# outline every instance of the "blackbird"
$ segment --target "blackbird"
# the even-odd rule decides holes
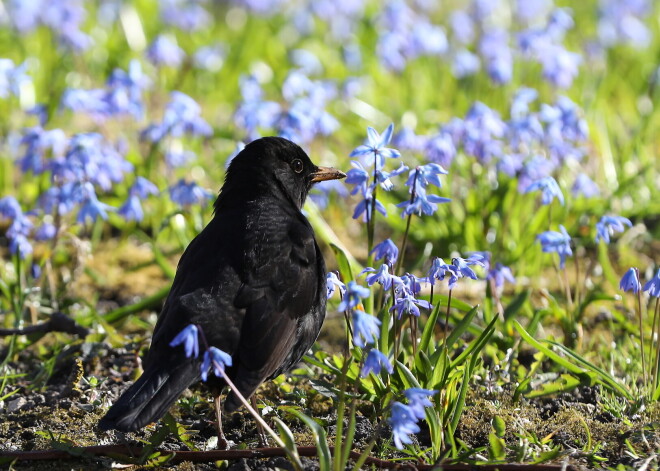
[[[226,373],[243,396],[250,397],[262,382],[286,372],[297,363],[317,338],[326,313],[326,273],[323,257],[315,240],[313,229],[301,210],[312,184],[320,181],[344,178],[346,174],[336,169],[316,166],[299,146],[284,138],[266,137],[249,143],[230,163],[223,186],[214,205],[214,217],[185,250],[180,260],[172,287],[157,321],[149,351],[144,361],[144,372],[110,409],[100,422],[100,428],[134,431],[161,418],[184,390],[200,379],[201,358],[187,357],[183,348],[168,345],[185,326],[195,324],[202,330],[209,346],[215,346],[232,356],[232,366],[226,368]],[[223,440],[220,417],[220,393],[225,386],[224,379],[209,375],[207,382],[214,394],[219,438]],[[231,391],[224,402],[224,410],[229,413],[241,406],[238,397]]]

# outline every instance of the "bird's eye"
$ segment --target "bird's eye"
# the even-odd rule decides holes
[[[301,173],[303,170],[303,162],[299,159],[294,159],[291,164],[291,165],[293,169],[296,173]]]

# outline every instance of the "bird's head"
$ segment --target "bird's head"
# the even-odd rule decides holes
[[[265,137],[251,142],[232,160],[226,174],[225,183],[215,204],[217,210],[224,199],[229,197],[230,193],[245,195],[252,193],[256,195],[270,193],[285,197],[301,208],[313,184],[321,181],[345,178],[346,174],[336,169],[328,167],[321,167],[314,165],[306,153],[296,144],[286,139],[278,137]]]

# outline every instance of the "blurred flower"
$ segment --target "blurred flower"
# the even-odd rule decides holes
[[[10,225],[6,231],[6,236],[9,240],[9,249],[12,254],[19,254],[21,259],[25,259],[28,255],[32,253],[32,246],[27,238],[32,228],[33,224],[23,212],[21,207],[17,200],[12,196],[0,198],[0,216],[11,221]]]
[[[610,244],[610,236],[614,235],[615,232],[621,232],[625,231],[625,226],[632,227],[632,222],[628,219],[624,217],[613,215],[609,216],[605,214],[596,225],[596,229],[597,233],[595,238],[596,244],[602,239],[606,244]]]
[[[340,280],[335,272],[328,272],[326,276],[327,290],[327,298],[332,297],[336,289],[339,288],[340,295],[343,297],[346,291],[346,285]]]
[[[116,212],[127,221],[134,221],[141,222],[144,217],[144,212],[142,207],[140,198],[135,195],[130,195],[125,202]]]
[[[392,267],[396,261],[398,257],[399,251],[397,247],[392,240],[388,238],[383,241],[375,246],[372,250],[370,254],[374,254],[374,260],[378,261],[379,260],[383,259],[386,264]]]
[[[259,137],[258,130],[260,128],[270,129],[274,127],[281,111],[281,104],[271,101],[264,101],[261,86],[254,75],[240,77],[240,87],[243,100],[239,105],[234,116],[234,123],[247,132],[250,141]]]
[[[181,206],[190,206],[194,204],[202,204],[213,197],[213,193],[201,187],[194,182],[187,182],[183,179],[181,179],[169,188],[170,199],[174,202]]]
[[[154,40],[149,47],[146,54],[150,61],[157,66],[162,66],[179,67],[185,58],[185,53],[178,45],[174,37],[163,35],[159,35]]]
[[[25,153],[17,161],[21,171],[26,172],[30,171],[36,175],[43,173],[47,168],[47,164],[46,159],[49,153],[51,157],[61,157],[66,148],[67,140],[63,131],[59,129],[55,129],[46,131],[40,127],[35,127],[31,128],[26,128],[23,133],[20,143],[25,146]]]
[[[648,292],[649,295],[660,299],[660,270],[659,268],[654,277],[645,284],[642,291]]]
[[[227,47],[222,43],[217,42],[207,46],[200,47],[194,54],[194,63],[195,67],[214,73],[221,70],[227,54]]]
[[[475,27],[474,22],[469,14],[462,10],[454,10],[450,16],[450,23],[454,37],[462,44],[471,44],[475,37]]]
[[[361,348],[365,348],[367,344],[373,344],[378,340],[380,333],[380,329],[379,327],[381,323],[376,317],[359,310],[354,310],[352,318],[353,320],[353,344]]]
[[[408,406],[417,419],[425,419],[426,415],[425,410],[426,407],[433,407],[433,403],[429,399],[429,397],[434,395],[439,391],[435,390],[429,390],[421,388],[410,388],[403,391],[403,392],[409,403]]]
[[[13,60],[5,58],[0,58],[0,98],[6,98],[11,94],[20,98],[21,88],[27,84],[32,84],[32,79],[26,72],[27,66],[27,62],[19,66],[15,66]]]
[[[35,230],[34,237],[35,241],[41,241],[50,240],[54,238],[57,234],[57,230],[56,226],[50,223],[44,222]]]
[[[620,289],[626,292],[632,291],[636,295],[642,288],[640,281],[639,282],[638,272],[636,268],[630,268],[623,276],[620,282]]]
[[[223,377],[225,366],[232,366],[232,359],[230,355],[215,347],[211,346],[208,350],[205,351],[201,368],[201,377],[203,381],[207,380],[208,373],[211,368],[213,368],[214,375],[219,378]]]
[[[577,53],[568,51],[561,46],[555,46],[550,49],[545,51],[540,58],[543,68],[543,76],[552,84],[560,88],[569,88],[572,84],[574,79],[578,73],[578,68],[583,58]]]
[[[565,260],[567,256],[572,256],[572,251],[570,245],[571,239],[563,225],[559,225],[561,232],[551,231],[547,231],[542,233],[537,236],[537,240],[541,243],[543,252],[547,253],[556,252],[560,257],[560,268],[564,268],[565,264]]]
[[[380,374],[381,369],[384,368],[391,374],[393,371],[393,367],[389,360],[387,356],[378,350],[373,347],[369,352],[360,373],[361,377],[367,377],[369,373]]]
[[[197,102],[189,96],[181,92],[175,91],[170,94],[171,101],[166,106],[162,122],[148,126],[140,135],[145,139],[154,143],[162,141],[166,136],[180,137],[186,134],[207,137],[213,133],[211,126],[201,117],[201,108]]]
[[[473,75],[477,73],[481,67],[481,61],[477,55],[466,49],[462,49],[455,52],[452,57],[452,73],[455,78],[459,79]]]
[[[360,299],[363,298],[368,297],[370,293],[369,289],[361,286],[354,281],[349,281],[346,288],[342,301],[338,307],[338,311],[344,311],[356,308],[360,303]]]
[[[200,4],[201,2],[194,0],[161,0],[159,3],[160,14],[164,23],[175,26],[184,31],[190,32],[202,29],[210,25],[212,21],[212,17],[204,7]]]
[[[134,183],[130,188],[129,193],[143,199],[150,195],[154,195],[158,194],[158,189],[155,184],[143,177],[137,176]]]
[[[389,420],[393,430],[393,437],[395,445],[399,450],[403,449],[405,444],[411,444],[412,440],[409,435],[418,433],[420,431],[415,414],[411,408],[399,402],[395,402],[392,407],[391,416]]]
[[[108,218],[107,211],[113,211],[114,208],[106,204],[99,201],[92,183],[88,182],[80,184],[79,189],[80,195],[79,199],[81,206],[75,221],[81,224],[85,224],[89,219],[93,222],[100,218],[104,220]]]
[[[64,157],[52,159],[47,166],[51,170],[53,182],[90,182],[97,185],[107,192],[114,183],[121,182],[125,173],[133,171],[133,165],[129,162],[111,145],[99,133],[83,133],[75,135],[70,139],[68,149]]]
[[[498,262],[488,271],[487,278],[489,280],[494,280],[496,288],[502,287],[506,281],[514,285],[516,281],[512,274],[510,268]]]
[[[199,354],[198,327],[194,324],[190,324],[179,332],[170,343],[169,346],[174,347],[183,344],[185,349],[186,357],[190,357],[197,358]]]
[[[596,183],[591,180],[587,175],[583,173],[579,173],[576,178],[571,190],[574,197],[575,196],[581,195],[587,198],[591,198],[596,197],[600,195],[600,191]]]
[[[561,205],[564,205],[564,197],[558,184],[554,178],[550,176],[538,180],[529,185],[523,193],[527,193],[538,190],[542,191],[542,197],[541,201],[544,206],[550,204],[555,197],[559,201]]]
[[[479,46],[479,50],[484,60],[486,69],[491,79],[497,84],[504,84],[510,82],[513,74],[513,57],[511,49],[509,45],[509,35],[505,30],[499,29],[493,29],[483,33]]]

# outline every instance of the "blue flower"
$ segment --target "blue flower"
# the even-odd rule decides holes
[[[383,259],[386,264],[392,267],[396,261],[398,257],[399,251],[397,247],[392,240],[389,238],[378,244],[372,249],[371,254],[374,254],[374,259],[377,261]]]
[[[397,150],[385,147],[389,144],[392,137],[394,126],[392,122],[386,129],[381,136],[374,128],[368,127],[367,131],[368,135],[368,143],[357,147],[350,155],[350,157],[363,156],[373,156],[376,169],[381,169],[384,164],[384,158],[396,158],[400,156],[400,154]]]
[[[433,403],[429,399],[429,397],[434,395],[439,391],[435,390],[429,390],[421,388],[409,388],[403,392],[409,403],[408,405],[414,416],[418,419],[423,419],[426,417],[425,410],[426,407],[432,407]]]
[[[205,351],[201,368],[201,377],[203,381],[207,380],[208,373],[212,366],[215,376],[221,378],[224,374],[225,366],[232,366],[232,359],[230,355],[215,347],[211,346],[208,350]]]
[[[378,340],[380,333],[380,329],[379,327],[381,323],[376,317],[359,310],[353,310],[353,343],[358,347],[363,348],[368,344],[373,344]]]
[[[365,222],[373,218],[372,211],[372,202],[373,198],[372,193],[369,189],[368,195],[364,195],[366,197],[357,204],[353,214],[353,219],[357,219],[364,214],[363,219]],[[383,215],[387,215],[386,209],[382,203],[376,199],[375,202],[375,209]]]
[[[360,303],[360,299],[363,298],[368,297],[370,293],[369,289],[361,286],[354,281],[349,281],[345,292],[342,301],[338,307],[338,311],[345,311],[357,307]]]
[[[551,203],[554,198],[557,198],[561,205],[564,205],[564,197],[558,184],[554,178],[549,176],[534,182],[525,189],[524,193],[528,193],[537,190],[542,190],[542,204],[547,205]]]
[[[495,281],[495,285],[498,289],[503,286],[505,281],[514,284],[516,282],[509,267],[505,266],[498,262],[495,266],[488,271],[487,278],[489,280],[493,279]]]
[[[406,186],[412,189],[409,191],[412,192],[413,183],[415,186],[415,192],[420,188],[426,189],[427,186],[432,185],[442,188],[442,183],[440,180],[440,175],[446,175],[450,172],[448,172],[438,164],[430,163],[432,164],[421,165],[411,170],[408,174],[408,180],[406,180]]]
[[[366,277],[366,283],[370,286],[377,282],[381,284],[386,291],[392,286],[392,276],[389,274],[388,265],[382,264],[380,268],[376,271],[374,268],[368,267],[362,270],[361,274],[368,272],[376,272]]]
[[[169,188],[170,199],[181,206],[190,206],[194,204],[202,204],[214,196],[211,192],[201,187],[194,182],[186,182],[183,178],[174,185]]]
[[[177,44],[175,39],[171,37],[163,35],[158,35],[147,50],[147,56],[155,66],[164,66],[179,67],[185,58],[185,53]]]
[[[543,252],[548,253],[556,252],[560,257],[560,268],[564,268],[565,264],[565,260],[567,256],[572,256],[572,251],[570,245],[571,239],[563,225],[559,225],[561,232],[551,231],[547,231],[540,234],[535,238],[541,243]]]
[[[331,298],[334,293],[336,288],[339,288],[340,295],[343,297],[346,291],[346,287],[344,283],[340,281],[336,273],[334,272],[328,272],[326,276],[327,290],[327,298]]]
[[[186,357],[191,357],[198,358],[199,352],[198,327],[194,324],[190,324],[179,332],[169,344],[170,347],[174,347],[183,344],[185,349]]]
[[[435,257],[432,262],[431,268],[429,270],[427,278],[428,282],[432,285],[434,285],[436,280],[443,281],[447,273],[453,274],[453,266],[445,263],[442,258]]]
[[[382,368],[384,368],[391,374],[393,371],[393,367],[389,360],[387,356],[378,350],[373,347],[369,352],[360,373],[361,377],[365,377],[369,375],[369,373],[379,374]]]
[[[405,444],[411,444],[412,440],[409,435],[418,433],[421,430],[417,424],[417,419],[414,412],[410,407],[399,402],[395,402],[392,407],[391,416],[389,420],[393,430],[393,437],[395,445],[398,449],[403,449]]]
[[[413,199],[397,204],[397,207],[404,208],[400,217],[405,217],[414,214],[421,216],[422,214],[431,215],[436,212],[438,208],[437,204],[447,203],[451,201],[451,199],[438,196],[433,194],[427,195],[426,190],[420,187],[416,190]]]
[[[484,267],[484,263],[480,260],[476,259],[469,259],[467,260],[460,257],[456,257],[452,259],[452,271],[456,273],[460,273],[461,277],[466,277],[470,278],[474,280],[478,279],[476,274],[470,267],[470,265],[476,265]]]
[[[650,296],[654,296],[655,297],[660,298],[660,270],[659,268],[654,277],[645,284],[642,291],[648,292]]]
[[[352,196],[353,195],[359,192],[363,195],[367,195],[370,182],[370,175],[364,168],[360,162],[352,161],[351,163],[352,169],[348,170],[345,182],[346,184],[355,185],[351,192]]]
[[[392,183],[391,178],[397,176],[402,173],[409,169],[402,162],[400,167],[390,172],[386,172],[382,170],[376,170],[376,180],[385,191],[390,191],[394,188],[394,184]]]
[[[596,225],[597,234],[595,240],[597,244],[601,240],[608,244],[610,243],[610,236],[617,232],[622,232],[625,230],[625,226],[632,227],[632,222],[628,219],[624,217],[614,215],[610,216],[604,215]]]
[[[642,289],[640,281],[639,282],[638,272],[636,268],[630,268],[623,276],[620,282],[620,288],[625,292],[631,291],[636,294]]]
[[[420,313],[419,306],[428,309],[432,307],[428,301],[418,299],[414,297],[414,295],[407,290],[402,290],[399,294],[389,312],[395,312],[398,318],[400,319],[404,313],[419,317]]]

